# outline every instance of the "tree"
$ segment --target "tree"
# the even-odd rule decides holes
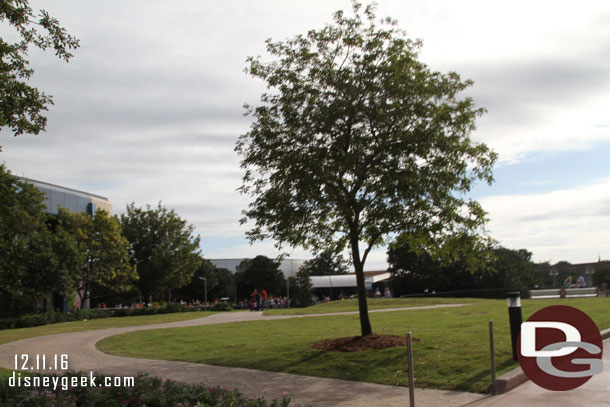
[[[434,260],[432,255],[426,251],[417,253],[411,249],[409,245],[402,245],[389,247],[388,254],[389,271],[391,274],[390,285],[395,296],[399,296],[407,294],[423,294],[425,290],[438,292],[450,290],[452,277],[448,275],[440,262]]]
[[[388,252],[389,270],[392,275],[391,284],[395,293],[399,294],[424,293],[426,289],[430,292],[482,290],[487,290],[486,296],[502,296],[508,290],[520,290],[525,297],[532,287],[540,281],[534,272],[534,264],[531,260],[531,253],[524,249],[513,250],[498,246],[491,246],[483,248],[461,247],[452,244],[452,250],[460,254],[450,261],[425,251],[417,253],[408,246],[392,246]],[[470,263],[470,258],[476,258],[477,263]]]
[[[67,33],[65,29],[61,27],[59,21],[48,14],[44,9],[36,13],[30,8],[27,0],[1,0],[0,5],[0,21],[5,21],[15,30],[19,40],[15,42],[8,41],[4,38],[0,38],[0,102],[0,130],[8,126],[15,136],[25,133],[37,134],[45,130],[47,119],[42,115],[43,111],[48,110],[48,106],[53,104],[52,97],[27,84],[34,72],[26,58],[29,49],[32,45],[44,51],[52,47],[57,57],[67,62],[73,55],[69,51],[78,48],[79,40]]]
[[[131,261],[136,267],[139,278],[136,284],[141,293],[146,299],[156,295],[161,295],[164,291],[182,287],[190,282],[193,275],[200,266],[201,258],[199,251],[200,237],[194,235],[194,227],[178,216],[174,210],[169,210],[159,203],[156,210],[147,205],[145,209],[136,207],[133,202],[126,207],[126,213],[120,216],[124,235],[131,244]]]
[[[309,276],[334,275],[347,274],[349,271],[349,265],[342,255],[336,255],[330,251],[323,251],[314,258],[305,262],[300,269],[306,269]]]
[[[306,267],[301,266],[295,277],[295,287],[296,289],[292,296],[293,301],[296,307],[306,307],[314,304],[313,297],[314,294],[309,272]]]
[[[207,287],[207,298],[209,302],[225,297],[234,298],[234,279],[233,275],[229,270],[221,268],[215,268],[213,264],[208,260],[202,259],[201,264],[192,277],[189,283],[175,292],[176,298],[184,299],[189,301],[196,300],[204,301],[205,293]],[[205,282],[199,277],[206,278]]]
[[[43,194],[32,185],[21,181],[8,170],[4,164],[0,164],[0,282],[0,296],[13,306],[18,307],[31,304],[44,287],[33,283],[31,276],[32,266],[43,257],[47,250],[35,251],[49,245],[49,235],[44,221],[45,217],[42,211],[44,207]]]
[[[489,282],[485,285],[490,288],[503,288],[520,291],[522,296],[527,297],[530,289],[541,282],[534,272],[534,264],[531,260],[532,253],[524,249],[514,250],[502,247],[495,247],[490,250],[492,255],[491,272],[488,276]]]
[[[129,241],[121,234],[121,226],[117,217],[110,216],[104,209],[98,209],[93,217],[86,213],[71,213],[67,210],[59,208],[57,232],[62,233],[66,236],[71,236],[78,251],[76,260],[72,260],[75,280],[78,281],[77,293],[81,306],[90,298],[91,293],[97,289],[119,293],[127,292],[133,287],[133,283],[138,277],[136,271],[129,261]]]
[[[392,20],[387,19],[377,27],[373,7],[353,3],[354,18],[346,17],[342,11],[334,13],[334,23],[282,42],[267,41],[267,51],[276,59],[268,63],[249,57],[247,73],[265,81],[271,90],[262,94],[260,106],[246,106],[246,113],[254,118],[249,131],[239,138],[235,150],[241,157],[241,166],[245,173],[240,191],[253,198],[241,221],[254,220],[254,226],[246,233],[250,240],[274,238],[278,246],[302,246],[316,252],[327,250],[338,252],[349,247],[357,279],[361,332],[363,336],[373,333],[369,321],[363,270],[370,250],[407,231],[413,242],[431,245],[445,235],[474,232],[485,222],[485,213],[477,202],[464,198],[476,180],[492,181],[491,169],[497,156],[485,146],[469,139],[476,120],[484,111],[469,98],[458,95],[473,82],[460,80],[459,74],[434,72],[416,58],[422,43],[408,39]]]
[[[592,281],[595,287],[604,287],[604,284],[607,277],[610,277],[610,261],[599,261],[594,267],[594,271],[592,275]]]
[[[260,290],[265,289],[269,295],[277,296],[281,295],[284,286],[286,281],[282,272],[279,268],[280,263],[265,256],[259,255],[252,259],[243,260],[238,266],[236,276],[237,280],[238,292],[240,298],[245,298],[255,289]]]
[[[82,258],[74,236],[62,229],[57,227],[57,217],[53,215],[44,215],[44,224],[30,238],[28,247],[25,252],[27,259],[25,263],[26,273],[20,277],[21,283],[30,290],[32,299],[40,299],[51,293],[66,295],[72,294],[77,286],[79,273],[73,272],[82,266]]]

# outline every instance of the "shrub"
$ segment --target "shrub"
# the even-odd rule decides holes
[[[220,388],[211,388],[199,385],[190,385],[169,381],[165,381],[140,374],[135,379],[135,385],[131,387],[81,387],[77,386],[64,389],[59,385],[56,390],[49,388],[34,388],[22,386],[9,386],[9,379],[5,378],[0,381],[0,405],[8,407],[35,406],[118,406],[142,407],[147,406],[170,407],[178,406],[253,407],[289,407],[291,398],[285,397],[280,401],[266,402],[263,398],[255,399],[248,399],[235,390],[231,391]],[[73,376],[88,376],[83,373],[66,373],[68,383]],[[100,375],[96,378],[98,384],[103,382],[105,376]]]
[[[171,313],[176,312],[185,312],[187,308],[185,305],[178,303],[173,303],[166,306],[167,310],[167,312]]]
[[[213,311],[230,311],[233,309],[231,305],[229,303],[223,302],[218,302],[220,303],[216,303],[211,309]]]
[[[64,313],[54,311],[52,312],[27,314],[15,320],[0,321],[0,330],[25,327],[31,327],[61,322],[74,321],[114,317],[133,316],[162,314],[178,312],[187,312],[200,311],[197,308],[177,303],[159,307],[123,308],[114,310],[106,309],[86,309],[76,310],[72,312]],[[232,309],[227,303],[228,309],[220,309],[216,311],[229,311]]]
[[[31,327],[43,325],[47,324],[47,319],[45,314],[27,314],[18,320],[16,325],[19,327]]]

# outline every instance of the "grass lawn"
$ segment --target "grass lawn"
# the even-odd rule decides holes
[[[174,360],[230,366],[405,386],[407,382],[405,348],[396,348],[349,353],[329,352],[311,349],[310,345],[318,340],[359,335],[359,321],[357,315],[295,318],[286,320],[261,321],[135,332],[103,339],[97,345],[100,350],[111,354],[156,359]],[[476,300],[452,299],[456,303],[470,302],[465,307],[374,313],[370,315],[374,333],[402,335],[411,330],[416,341],[414,348],[416,386],[465,391],[486,392],[490,384],[488,321],[493,318],[495,326],[496,356],[498,375],[517,366],[512,360],[506,300]],[[534,311],[550,305],[562,304],[576,307],[587,313],[601,329],[610,328],[610,299],[600,298],[554,300],[523,300],[523,316],[525,321]],[[431,305],[423,299],[409,299],[411,305]],[[330,303],[325,305],[335,311]]]
[[[369,310],[432,305],[438,304],[471,303],[476,300],[466,298],[462,299],[448,298],[383,298],[379,299],[368,299],[368,306]],[[317,314],[339,312],[358,311],[358,304],[357,299],[346,299],[327,303],[323,303],[306,308],[272,309],[265,311],[263,315],[294,315]]]
[[[135,326],[174,322],[194,319],[212,315],[216,312],[199,311],[201,312],[188,312],[138,316],[118,317],[59,323],[28,328],[24,328],[0,330],[0,344],[6,343],[28,338],[64,333],[73,332],[130,326]],[[0,367],[0,378],[4,376],[9,376],[12,371]]]

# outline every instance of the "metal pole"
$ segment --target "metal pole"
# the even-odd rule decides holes
[[[491,364],[491,379],[492,383],[491,390],[492,394],[496,395],[496,376],[495,353],[494,336],[493,327],[493,320],[490,320],[489,323],[490,346]]]
[[[517,343],[520,332],[522,321],[522,311],[520,297],[520,292],[508,292],[507,295],[509,319],[512,345],[513,360],[518,361],[517,347]]]
[[[409,387],[409,391],[410,407],[415,407],[414,388],[414,375],[413,362],[412,341],[411,332],[406,333],[407,351],[408,365]]]
[[[290,297],[289,296],[289,278],[287,278],[287,296],[286,307],[289,308]]]

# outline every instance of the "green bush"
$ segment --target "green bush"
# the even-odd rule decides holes
[[[166,306],[167,310],[168,313],[179,312],[185,312],[187,308],[185,305],[178,303],[173,303]]]
[[[118,317],[131,316],[132,314],[133,309],[129,308],[122,308],[117,310],[116,309],[113,313],[113,316]]]
[[[218,302],[210,309],[213,311],[222,311],[220,312],[228,311],[232,311],[233,308],[232,307],[229,303],[223,302]]]
[[[0,330],[8,329],[12,329],[16,327],[16,320],[3,320],[5,321],[0,321]]]
[[[5,378],[0,381],[0,405],[7,407],[52,406],[64,406],[68,407],[85,406],[103,406],[112,407],[116,406],[145,407],[205,406],[224,407],[289,407],[291,398],[285,396],[282,400],[268,403],[262,398],[256,399],[247,399],[237,391],[231,391],[220,388],[211,388],[199,385],[190,385],[153,378],[141,374],[137,376],[133,387],[104,387],[100,386],[106,376],[96,376],[97,387],[66,386],[62,389],[62,380],[69,384],[71,377],[75,376],[79,377],[88,375],[84,373],[65,373],[66,379],[60,378],[56,391],[51,388],[36,388],[21,386],[9,386],[9,378]]]
[[[127,308],[123,308],[114,310],[106,309],[86,309],[76,310],[72,312],[64,313],[54,311],[50,312],[26,314],[16,320],[0,321],[0,330],[7,329],[38,326],[43,325],[62,322],[86,320],[113,317],[133,316],[162,314],[180,312],[190,312],[197,311],[200,309],[178,303],[159,307]],[[230,305],[228,309],[221,309],[218,311],[226,311],[231,310]]]

